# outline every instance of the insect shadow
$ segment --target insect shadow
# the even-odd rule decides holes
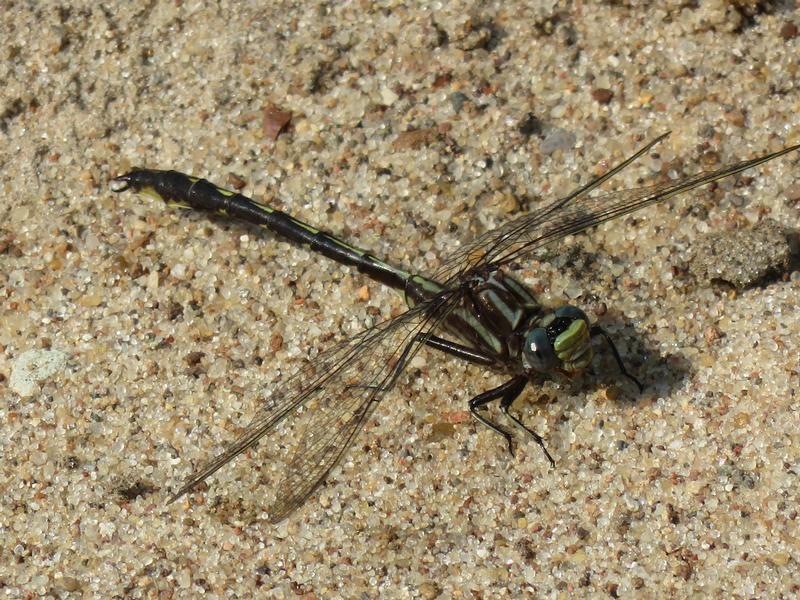
[[[661,351],[659,344],[646,333],[632,325],[614,310],[609,308],[609,312],[598,321],[603,327],[611,332],[629,371],[641,382],[643,389],[640,394],[635,385],[620,375],[614,364],[613,357],[603,350],[602,341],[597,341],[593,378],[585,377],[587,386],[605,386],[613,382],[625,391],[615,399],[623,403],[637,403],[656,394],[660,396],[668,396],[683,385],[693,374],[691,363],[685,358],[676,354],[666,354]]]

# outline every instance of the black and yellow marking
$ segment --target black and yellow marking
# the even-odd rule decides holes
[[[328,233],[296,219],[284,212],[253,200],[241,194],[215,186],[207,180],[194,177],[172,170],[137,169],[112,180],[111,189],[115,192],[131,190],[160,199],[169,205],[209,212],[239,219],[265,228],[301,245],[308,245],[310,249],[342,264],[352,266],[379,282],[396,289],[405,290],[411,274],[385,263],[366,251],[353,246]]]

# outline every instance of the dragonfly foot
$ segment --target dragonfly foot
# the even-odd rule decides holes
[[[504,435],[506,439],[508,451],[512,459],[515,458],[513,447],[513,443],[511,434],[505,433]]]
[[[637,378],[632,375],[627,371],[619,353],[617,350],[613,341],[606,331],[599,326],[593,326],[590,331],[591,337],[601,336],[605,339],[620,370],[620,374],[630,380],[637,386],[639,393],[643,392],[644,388]]]
[[[502,408],[507,417],[513,421],[518,427],[522,429],[533,438],[535,442],[539,445],[550,463],[551,467],[555,468],[555,462],[546,447],[543,438],[534,431],[529,428],[518,418],[510,412],[507,406],[503,406]]]
[[[641,393],[644,391],[644,387],[642,383],[635,377],[626,372],[624,369],[621,369],[621,374],[631,381],[637,386],[639,393]]]

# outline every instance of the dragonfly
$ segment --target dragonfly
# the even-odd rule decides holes
[[[593,340],[604,339],[620,372],[642,390],[640,382],[627,371],[610,335],[575,305],[544,307],[524,285],[508,274],[509,268],[543,247],[555,245],[561,239],[798,150],[800,143],[756,158],[645,187],[591,194],[668,136],[668,132],[656,138],[616,166],[567,195],[486,232],[445,258],[433,275],[425,276],[393,266],[368,252],[270,206],[198,178],[171,170],[135,169],[110,181],[112,192],[132,190],[176,206],[238,219],[259,226],[342,264],[352,266],[369,277],[403,293],[408,309],[320,352],[292,374],[278,379],[244,431],[220,453],[195,470],[169,500],[175,502],[287,420],[306,423],[280,477],[274,498],[266,509],[270,522],[279,523],[311,496],[348,449],[382,398],[394,387],[412,358],[424,346],[504,374],[504,383],[474,396],[467,405],[473,417],[502,437],[513,457],[513,427],[530,437],[541,449],[552,468],[556,465],[542,438],[509,409],[530,383],[557,372],[571,377],[590,368],[594,357]],[[498,404],[504,425],[481,413],[493,402]]]

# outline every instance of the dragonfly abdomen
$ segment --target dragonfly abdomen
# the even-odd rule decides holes
[[[294,218],[288,214],[235,192],[218,187],[206,180],[170,170],[138,169],[112,180],[111,189],[117,193],[130,189],[161,199],[169,205],[216,213],[223,216],[237,218],[263,227],[296,243],[309,246],[312,250],[342,264],[355,267],[372,278],[393,288],[403,290],[411,274],[382,261],[366,251],[346,243],[333,235]]]

